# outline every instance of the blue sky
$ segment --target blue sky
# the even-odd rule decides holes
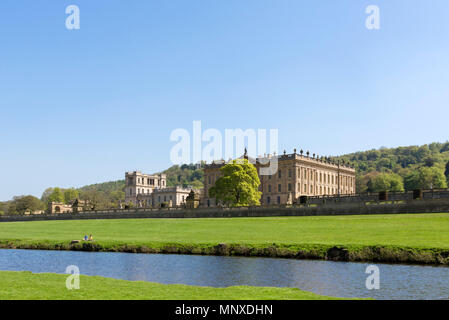
[[[422,1],[402,0],[339,1],[331,0],[237,0],[215,1],[205,0],[137,1],[98,0],[44,1],[2,0],[0,6],[0,200],[7,200],[15,195],[30,194],[38,196],[49,186],[74,187],[124,178],[124,171],[137,169],[147,172],[155,172],[170,167],[170,133],[178,127],[192,131],[192,121],[201,119],[203,128],[279,129],[279,149],[305,148],[322,155],[335,155],[386,146],[415,145],[448,140],[449,94],[449,2],[445,0]],[[65,29],[65,7],[78,4],[81,12],[81,30]],[[380,30],[365,29],[366,7],[375,4],[380,8]]]

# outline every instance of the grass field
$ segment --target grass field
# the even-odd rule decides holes
[[[449,213],[433,214],[380,215],[260,218],[176,219],[79,220],[0,223],[0,246],[4,247],[66,249],[71,240],[80,239],[86,234],[93,234],[95,247],[84,249],[141,252],[157,252],[215,254],[210,249],[219,244],[228,244],[227,254],[290,256],[299,251],[311,253],[311,257],[323,258],[327,249],[333,246],[341,246],[349,249],[353,261],[374,259],[390,261],[388,257],[375,257],[383,254],[387,256],[396,255],[391,262],[449,263]],[[408,250],[407,257],[404,256],[404,250]],[[378,252],[380,247],[384,252]]]
[[[0,300],[130,300],[258,300],[318,300],[337,299],[299,290],[294,288],[275,288],[240,286],[236,287],[220,288],[202,287],[182,285],[168,285],[139,281],[127,281],[108,278],[88,276],[80,276],[80,290],[68,290],[65,285],[68,275],[50,274],[34,274],[30,272],[13,272],[1,271],[0,276]]]

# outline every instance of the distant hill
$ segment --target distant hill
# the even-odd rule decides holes
[[[332,158],[335,161],[339,160],[351,163],[355,165],[357,174],[357,192],[376,192],[382,189],[388,189],[388,181],[393,179],[403,183],[403,188],[407,190],[413,190],[419,188],[446,188],[449,181],[449,142],[444,143],[435,143],[419,146],[414,146],[391,148],[383,148],[360,152],[353,153]]]
[[[181,185],[179,186],[198,188],[203,188],[203,179],[204,171],[202,168],[198,168],[194,165],[183,165],[181,166],[175,165],[162,172],[167,175],[167,185],[172,186]]]

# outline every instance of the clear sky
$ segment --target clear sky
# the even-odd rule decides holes
[[[410,0],[289,0],[151,0],[45,0],[40,1],[1,0],[0,10],[0,200],[9,200],[13,195],[31,194],[39,197],[46,187],[72,187],[124,178],[125,171],[138,169],[150,173],[170,167],[170,133],[177,127],[192,131],[192,121],[201,119],[203,128],[279,129],[279,150],[308,149],[321,155],[335,155],[386,146],[416,145],[449,139],[449,0],[418,1]],[[65,8],[72,3],[80,7],[81,30],[67,30]],[[365,26],[367,5],[378,5],[380,9],[380,30],[368,30]]]

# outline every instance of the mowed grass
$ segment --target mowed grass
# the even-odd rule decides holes
[[[169,244],[202,245],[221,244],[248,244],[256,246],[273,244],[296,245],[307,245],[380,246],[393,246],[419,248],[449,248],[449,213],[440,213],[436,214],[424,214],[337,216],[308,217],[237,218],[188,219],[133,219],[111,220],[77,220],[0,223],[0,242],[8,241],[24,243],[52,243],[57,242],[66,243],[76,239],[81,239],[86,234],[92,234],[96,243],[104,245],[145,245],[149,247],[158,247]]]
[[[80,276],[80,290],[68,290],[65,285],[68,275],[52,274],[34,274],[30,272],[18,272],[0,271],[0,300],[317,300],[338,299],[319,295],[294,288],[275,288],[240,286],[224,288],[216,288],[181,285],[168,285],[139,281],[129,281],[93,276]]]

